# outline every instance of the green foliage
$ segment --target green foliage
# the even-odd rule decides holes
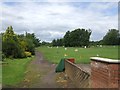
[[[35,46],[36,47],[40,46],[40,40],[36,38],[34,33],[31,34],[26,32],[26,38],[31,39],[33,43]]]
[[[52,46],[51,43],[44,41],[40,44],[43,46]]]
[[[25,51],[25,56],[27,57],[31,57],[31,52],[29,52]]]
[[[3,62],[6,57],[3,53],[2,53],[1,52],[2,56],[2,60]]]
[[[16,34],[15,35],[12,27],[11,25],[10,27],[8,27],[6,31],[3,35],[2,46],[2,50],[6,57],[8,57],[19,58],[24,57],[24,52],[21,46],[20,46],[18,38]]]
[[[57,46],[57,43],[55,39],[52,41],[52,45],[54,46]]]
[[[80,47],[84,46],[88,46],[89,44],[89,39],[91,34],[91,30],[79,29],[80,28],[73,30],[75,31],[69,32],[71,31],[66,32],[65,36],[64,37],[64,45],[67,47],[79,47],[80,45]]]
[[[94,46],[101,45],[103,44],[103,40],[99,40],[101,41],[90,41],[90,46]]]
[[[79,29],[80,28],[76,29],[73,31],[72,32],[68,31],[66,33],[63,38],[64,39],[60,38],[62,39],[56,39],[58,40],[54,39],[52,42],[52,45],[55,46],[59,46],[72,47],[76,47],[89,46],[89,39],[91,34],[91,30]]]
[[[24,50],[25,51],[31,52],[33,56],[35,53],[35,44],[34,44],[32,39],[30,37],[22,35],[19,35],[19,38],[20,44]]]
[[[103,44],[108,45],[120,45],[119,39],[120,41],[120,35],[119,30],[114,29],[110,29],[106,35],[104,36],[103,40]]]
[[[52,45],[55,46],[63,46],[64,44],[63,43],[63,39],[62,38],[60,39],[55,40],[55,38],[52,42]]]
[[[68,45],[69,48],[70,44],[70,31],[67,31],[65,35],[64,36],[64,44],[67,48]]]
[[[2,51],[5,56],[6,57],[17,58],[21,58],[26,57],[25,53],[24,53],[25,51],[29,52],[33,55],[35,55],[35,47],[39,46],[40,45],[39,41],[40,40],[36,38],[33,32],[31,35],[30,33],[26,33],[26,35],[23,34],[19,35],[15,34],[13,30],[12,26],[11,26],[7,28],[6,32],[2,34],[2,38],[3,36],[2,41],[2,47],[3,45]]]
[[[27,37],[26,41],[27,43],[26,48],[27,46],[26,51],[31,52],[32,55],[35,55],[35,46],[31,39],[28,39]]]

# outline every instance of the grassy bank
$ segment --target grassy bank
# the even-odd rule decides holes
[[[7,59],[5,60],[5,64],[3,64],[2,69],[2,82],[3,86],[16,86],[17,85],[23,80],[25,73],[27,65],[33,58],[34,57],[27,57],[29,58],[19,59]]]
[[[90,63],[90,57],[95,57],[97,56],[105,58],[118,59],[118,46],[106,46],[102,47],[98,47],[84,48],[77,48],[68,47],[66,51],[64,47],[58,47],[60,48],[55,47],[51,48],[45,47],[41,47],[37,48],[38,50],[44,54],[45,59],[51,62],[56,63],[60,63],[58,62],[62,59],[60,58],[75,58],[77,64],[78,63]],[[75,51],[75,49],[76,49],[79,51]]]

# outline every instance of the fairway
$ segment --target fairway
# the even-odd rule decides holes
[[[49,61],[50,62],[58,64],[62,57],[63,58],[75,58],[75,62],[78,63],[90,63],[90,57],[95,57],[99,56],[97,57],[107,58],[114,59],[118,59],[118,46],[108,46],[98,47],[84,48],[80,48],[76,47],[76,48],[71,47],[67,47],[67,50],[65,50],[65,47],[54,47],[50,48],[49,46],[49,49],[46,45],[46,47],[40,47],[36,49],[43,53],[45,59]]]

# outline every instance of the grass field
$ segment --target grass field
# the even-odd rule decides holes
[[[25,73],[28,62],[30,62],[33,58],[34,57],[31,58],[27,57],[29,58],[19,59],[13,59],[15,60],[7,59],[5,60],[5,64],[2,65],[2,82],[3,86],[15,86],[19,84],[23,79],[25,74],[24,71]]]
[[[2,82],[2,69],[1,60],[0,63],[0,85]]]
[[[58,47],[60,48],[55,47],[51,48],[45,47],[40,47],[36,49],[43,53],[44,56],[46,60],[47,60],[53,63],[60,63],[58,62],[62,59],[60,58],[75,58],[76,61],[74,62],[79,63],[90,63],[90,57],[94,57],[98,56],[100,57],[114,59],[118,59],[118,46],[106,46],[102,47],[98,47],[84,48],[76,48],[68,47],[66,51],[64,47]],[[75,52],[75,49],[79,50]]]

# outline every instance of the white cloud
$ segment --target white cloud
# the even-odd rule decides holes
[[[16,0],[2,0],[0,1],[7,2],[119,2],[119,0],[18,0],[20,1]]]
[[[117,7],[117,3],[90,3],[84,8],[73,5],[75,3],[56,3],[50,2],[46,3],[38,2],[22,2],[20,3],[16,3],[13,5],[9,3],[6,4],[2,4],[2,30],[5,31],[5,28],[6,30],[7,26],[12,25],[16,33],[24,33],[25,31],[34,32],[37,36],[38,37],[43,40],[50,41],[55,38],[59,38],[63,36],[64,35],[66,31],[70,30],[70,31],[75,29],[76,28],[86,28],[86,29],[90,28],[92,31],[93,32],[91,38],[93,40],[100,40],[108,30],[108,29],[113,28],[117,28],[118,26],[118,21],[117,14],[109,15],[102,11],[113,12],[109,11],[112,7],[113,8]],[[79,4],[82,5],[87,4],[85,3]]]
[[[118,7],[117,2],[116,3],[110,2],[109,3],[105,2],[102,3],[94,2],[90,4],[89,8],[96,10],[94,9],[96,9],[100,11],[105,10],[111,8]],[[104,3],[104,4],[103,5],[103,3]]]

